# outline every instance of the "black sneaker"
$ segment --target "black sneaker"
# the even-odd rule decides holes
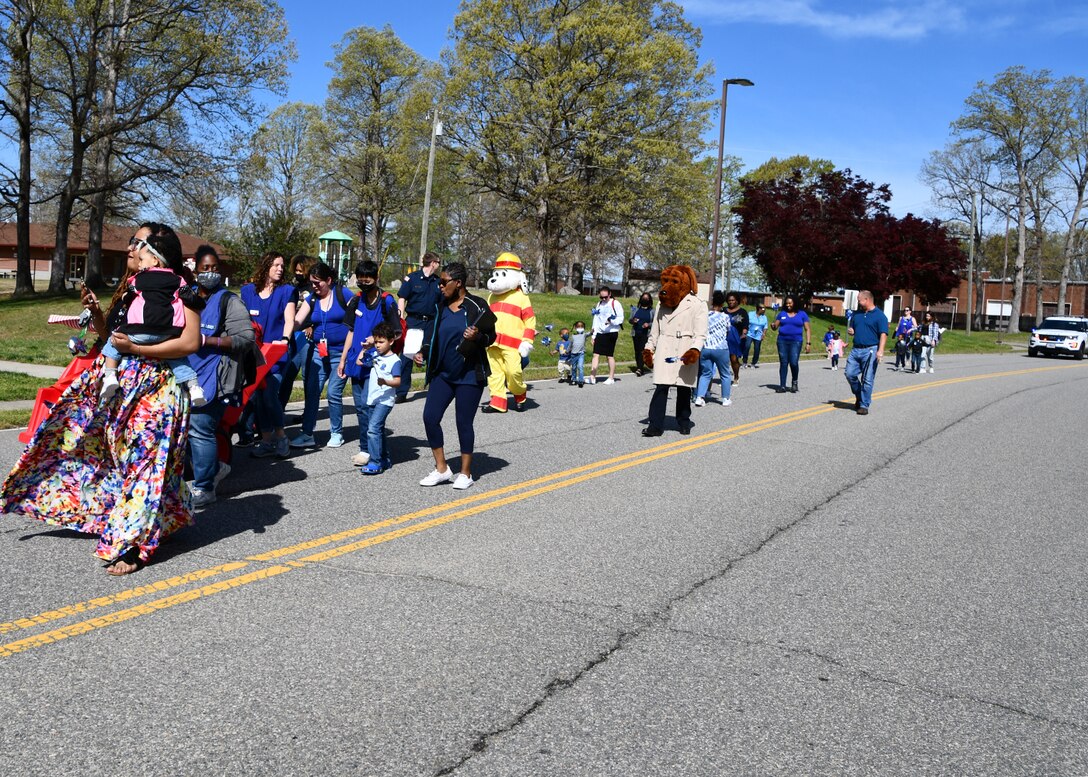
[[[792,393],[797,393],[798,391],[798,385],[797,381],[793,381],[791,384],[790,391]]]
[[[642,429],[641,434],[644,437],[657,437],[663,435],[663,430],[652,426],[648,426]]]

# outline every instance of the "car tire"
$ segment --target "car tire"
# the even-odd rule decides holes
[[[1080,348],[1073,357],[1077,360],[1083,360],[1085,356],[1085,347],[1083,343]]]
[[[1030,348],[1029,348],[1028,352],[1028,356],[1033,358],[1038,356],[1038,352],[1036,349]]]

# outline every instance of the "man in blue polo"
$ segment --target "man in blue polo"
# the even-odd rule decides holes
[[[413,271],[405,277],[398,292],[398,302],[401,318],[406,320],[407,329],[421,329],[424,333],[423,343],[430,342],[434,318],[441,295],[439,284],[439,256],[432,252],[426,252],[421,261],[421,270]],[[410,385],[413,362],[411,358],[401,357],[401,384],[396,390],[396,403],[405,402]]]
[[[844,374],[855,396],[855,409],[858,415],[867,415],[871,401],[876,372],[884,354],[884,350],[888,334],[889,322],[883,311],[876,307],[872,292],[864,289],[858,293],[858,302],[861,309],[852,316],[848,330],[848,334],[853,336],[853,346],[848,357]]]

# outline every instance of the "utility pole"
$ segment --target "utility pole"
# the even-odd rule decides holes
[[[428,226],[429,218],[430,200],[433,177],[433,172],[436,149],[436,138],[442,135],[442,126],[438,119],[437,107],[433,113],[432,133],[428,161],[424,205],[422,220],[419,255],[420,259],[427,251]]]
[[[723,168],[723,153],[727,100],[727,91],[728,85],[752,86],[755,84],[747,78],[723,79],[720,112],[720,128],[717,161],[717,172],[714,196],[715,200],[712,240],[709,265],[710,291],[712,297],[715,280],[720,222]]]
[[[970,335],[972,331],[972,321],[974,310],[974,266],[977,212],[976,203],[977,194],[972,191],[971,198],[971,217],[970,232],[968,292],[966,324],[965,333]]]

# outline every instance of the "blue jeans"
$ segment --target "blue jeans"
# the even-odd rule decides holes
[[[181,384],[197,380],[197,374],[186,358],[178,358],[174,359],[162,359],[171,369],[177,383]],[[132,334],[128,336],[132,343],[139,345],[151,345],[160,343],[172,338],[163,335],[145,334]],[[103,356],[119,363],[124,357],[113,345],[108,337],[100,350]]]
[[[791,372],[793,382],[798,381],[799,360],[802,344],[801,340],[795,341],[783,341],[780,337],[777,341],[777,345],[780,364],[780,387],[786,388],[787,371]]]
[[[748,365],[749,355],[749,350],[751,347],[753,355],[751,363],[754,367],[759,361],[762,343],[762,339],[755,339],[749,336],[745,341],[743,357],[743,363]]]
[[[733,374],[730,363],[729,349],[704,349],[700,352],[700,372],[695,397],[706,399],[711,386],[715,367],[720,377],[722,398],[728,400],[731,396],[731,389]]]
[[[863,347],[855,347],[849,352],[844,374],[854,394],[860,401],[860,407],[868,408],[871,402],[876,373],[879,365],[877,357],[877,346]]]
[[[584,365],[585,351],[578,353],[572,353],[570,357],[571,373],[571,383],[584,383]]]
[[[212,491],[214,487],[214,478],[219,468],[216,430],[227,406],[223,401],[211,401],[204,407],[191,409],[188,436],[190,462],[193,473],[193,486],[203,491]]]
[[[304,332],[300,331],[293,334],[289,344],[288,358],[282,369],[281,387],[279,396],[281,404],[285,407],[289,403],[295,380],[299,373],[303,370],[307,352],[308,341]]]
[[[360,440],[361,444],[364,433],[366,438],[366,449],[369,454],[369,461],[378,464],[384,469],[388,469],[391,465],[391,459],[386,442],[386,420],[393,407],[385,404],[365,405],[357,413],[360,420]]]
[[[280,374],[269,372],[266,377],[263,388],[257,389],[252,396],[251,403],[255,411],[257,419],[257,425],[262,434],[271,434],[277,429],[281,429],[284,425],[284,411],[279,399],[282,378]]]
[[[331,434],[342,434],[342,396],[346,379],[338,377],[336,370],[343,350],[342,346],[328,345],[328,357],[320,357],[316,343],[308,343],[308,356],[305,366],[305,402],[302,423],[302,433],[313,436],[316,423],[321,392],[327,386],[327,400]]]

